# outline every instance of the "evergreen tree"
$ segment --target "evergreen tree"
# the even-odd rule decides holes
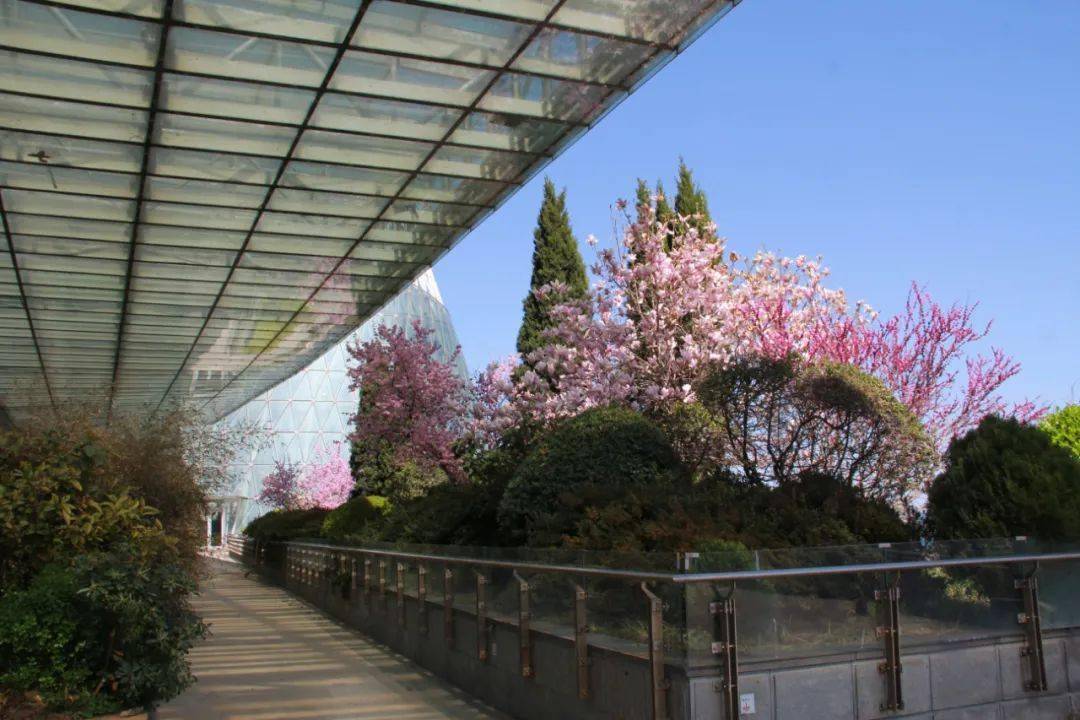
[[[674,211],[680,216],[690,218],[688,225],[698,230],[703,236],[712,234],[709,228],[711,220],[705,195],[699,186],[694,182],[691,170],[687,166],[684,161],[680,158]]]
[[[517,341],[517,349],[523,358],[544,344],[542,331],[554,325],[549,313],[555,304],[571,299],[584,297],[588,288],[584,264],[570,226],[569,216],[565,206],[565,190],[558,194],[551,179],[546,179],[537,228],[534,233],[534,250],[530,291],[524,302],[524,315]],[[560,282],[567,286],[566,293],[541,299],[535,295],[538,289],[552,282]]]
[[[658,180],[656,187],[656,199],[655,212],[656,222],[662,226],[666,226],[676,218],[675,213],[668,202],[664,193],[662,182]],[[664,248],[665,252],[670,251],[672,246],[672,230],[669,228],[667,232],[667,237],[664,243]]]
[[[637,214],[636,220],[638,224],[644,224],[653,208],[653,203],[652,194],[646,182],[639,177],[637,181],[635,209]]]

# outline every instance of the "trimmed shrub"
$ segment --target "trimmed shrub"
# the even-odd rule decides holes
[[[0,684],[18,691],[38,691],[49,707],[82,713],[95,714],[170,700],[193,682],[186,653],[207,631],[186,600],[195,587],[191,577],[175,562],[166,557],[144,558],[135,549],[122,547],[107,553],[93,553],[78,557],[72,567],[51,564],[43,569],[24,590],[11,592],[0,598]]]
[[[480,546],[497,546],[505,543],[498,525],[497,513],[502,494],[502,485],[484,480],[461,484],[451,483],[434,487],[421,497],[395,504],[382,529],[382,540],[430,544],[450,544]]]
[[[623,498],[631,499],[635,492],[650,492],[687,486],[685,470],[662,431],[640,413],[621,407],[603,407],[589,410],[558,425],[542,439],[525,458],[510,480],[498,510],[498,519],[509,540],[520,540],[532,546],[558,545],[579,530],[580,522],[592,513],[601,511]]]
[[[244,530],[244,534],[261,542],[269,542],[322,537],[323,524],[330,511],[319,508],[300,510],[274,510],[252,521]]]
[[[988,416],[975,429],[952,442],[946,455],[946,468],[934,481],[928,493],[927,525],[932,536],[939,539],[979,538],[1030,535],[1049,541],[1080,540],[1080,461],[1069,451],[1053,443],[1048,435],[1036,427],[1022,424],[1014,420]]]
[[[339,542],[350,536],[373,537],[377,526],[392,509],[392,505],[387,498],[378,496],[357,496],[329,512],[323,520],[321,531],[323,537]]]

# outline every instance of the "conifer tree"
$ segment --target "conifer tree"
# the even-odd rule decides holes
[[[705,195],[699,186],[694,182],[691,171],[680,157],[675,204],[675,211],[679,216],[691,218],[688,223],[690,227],[696,228],[703,237],[711,233],[709,227],[711,220]]]
[[[656,199],[655,212],[656,222],[661,226],[665,226],[675,218],[675,213],[668,202],[664,193],[662,182],[658,180],[656,187]],[[669,227],[664,245],[665,252],[671,250],[672,233]]]
[[[642,179],[638,178],[637,182],[635,206],[637,215],[636,220],[638,224],[644,224],[652,210],[653,202],[652,194],[646,182]]]
[[[554,306],[573,298],[583,298],[588,290],[584,264],[571,228],[569,216],[565,206],[565,190],[558,194],[551,179],[545,179],[543,199],[534,236],[534,248],[530,291],[524,301],[524,315],[517,341],[517,348],[523,359],[545,343],[541,333],[554,324],[549,312]],[[560,282],[566,286],[566,293],[550,294],[538,298],[535,291],[552,282]]]

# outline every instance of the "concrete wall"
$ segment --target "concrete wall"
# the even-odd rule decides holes
[[[1046,632],[1043,643],[1049,690],[1037,693],[1023,689],[1026,669],[1020,654],[1021,642],[1012,638],[986,642],[971,642],[903,650],[902,661],[903,710],[886,712],[880,709],[884,696],[884,679],[877,669],[881,658],[856,656],[846,660],[822,659],[810,666],[789,661],[778,668],[776,663],[742,664],[739,681],[740,695],[753,694],[756,713],[742,716],[750,720],[872,720],[887,718],[919,720],[1080,720],[1080,632]],[[691,719],[712,720],[721,717],[719,698],[713,678],[691,678]]]
[[[745,662],[740,666],[739,695],[753,697],[754,713],[741,716],[746,720],[875,720],[886,718],[926,720],[1080,720],[1080,629],[1044,633],[1044,650],[1049,690],[1035,694],[1025,689],[1020,637],[904,648],[902,658],[903,710],[883,712],[884,680],[877,667],[882,658],[871,652],[798,660]],[[519,634],[514,623],[488,619],[487,661],[478,660],[476,616],[456,608],[453,640],[448,642],[444,633],[443,606],[429,599],[423,623],[417,599],[405,596],[405,625],[400,624],[397,600],[391,587],[387,594],[342,591],[323,578],[308,583],[287,579],[275,566],[258,566],[265,578],[284,586],[311,603],[499,709],[524,720],[651,720],[649,663],[643,656],[604,646],[603,637],[592,636],[589,649],[589,699],[578,699],[575,650],[571,639],[532,630],[534,677],[522,677],[519,662]],[[722,720],[718,675],[705,669],[687,676],[682,665],[667,664],[669,718],[676,720]],[[250,562],[250,549],[245,558],[242,539],[233,539],[233,557]]]

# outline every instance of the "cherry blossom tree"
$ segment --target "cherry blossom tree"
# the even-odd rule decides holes
[[[340,443],[335,443],[332,449],[317,449],[314,458],[300,471],[296,486],[297,505],[302,508],[316,508],[333,509],[347,501],[355,483],[350,470],[347,458],[343,456]]]
[[[453,452],[453,445],[460,438],[468,391],[467,383],[455,373],[452,363],[461,349],[455,349],[451,362],[442,362],[435,356],[439,348],[431,339],[432,331],[415,321],[410,338],[402,327],[380,325],[370,341],[352,345],[348,349],[353,361],[348,371],[352,388],[361,391],[360,411],[352,418],[354,429],[350,438],[361,451],[377,455],[390,450],[398,462],[442,469],[452,478],[460,479],[464,477],[460,462]]]
[[[257,500],[276,509],[284,509],[288,510],[300,508],[297,483],[299,478],[300,469],[298,464],[280,461],[276,461],[274,469],[263,479],[263,487]]]
[[[552,312],[559,322],[546,333],[548,343],[528,356],[531,367],[513,372],[505,361],[482,374],[473,409],[473,434],[486,439],[526,420],[544,425],[595,406],[618,403],[663,416],[677,404],[695,402],[697,387],[705,374],[750,359],[778,360],[790,357],[852,365],[876,378],[914,415],[939,451],[990,412],[1031,420],[1044,411],[1030,403],[1011,406],[998,393],[1002,384],[1019,371],[1019,365],[998,348],[983,356],[972,351],[990,329],[974,325],[975,305],[938,306],[922,288],[914,285],[904,311],[891,318],[881,318],[862,302],[850,303],[843,291],[825,285],[829,272],[819,259],[781,257],[762,251],[744,259],[729,250],[710,224],[701,231],[685,217],[660,222],[645,207],[644,216],[629,224],[617,246],[601,250],[592,270],[596,280],[585,300],[559,304]],[[538,292],[561,293],[563,289],[553,285]]]

